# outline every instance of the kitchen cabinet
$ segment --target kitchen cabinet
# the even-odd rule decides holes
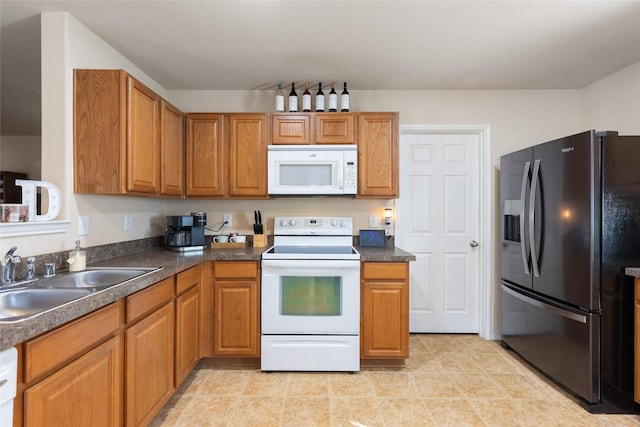
[[[635,371],[634,375],[635,379],[634,384],[634,397],[636,402],[640,403],[640,277],[636,277],[635,282],[635,297],[636,301],[635,310],[635,333],[636,337],[635,342],[635,354],[634,365]]]
[[[126,316],[127,328],[125,332],[125,425],[130,426],[148,425],[157,413],[168,400],[174,391],[174,281],[173,276],[127,297],[126,298]]]
[[[229,115],[230,130],[229,135],[229,161],[230,175],[228,195],[233,198],[238,197],[267,198],[267,129],[268,123],[266,114],[251,114],[239,113]]]
[[[160,192],[161,195],[181,197],[184,193],[184,182],[185,178],[184,157],[185,150],[184,143],[184,126],[183,113],[178,109],[164,100],[161,100],[160,104],[161,108],[161,114],[160,121],[161,125],[160,142],[160,153],[161,157]]]
[[[186,115],[186,197],[236,198],[267,198],[267,131],[268,125],[267,114],[240,113],[230,114],[190,113]]]
[[[277,113],[272,115],[272,131],[270,143],[275,145],[282,144],[353,144],[356,142],[355,135],[355,128],[354,124],[356,115],[353,113],[305,113],[297,114]]]
[[[183,142],[177,129],[182,129],[180,112],[165,101],[142,83],[122,70],[74,70],[74,192],[79,193],[96,194],[173,195],[178,196],[176,188],[182,185],[176,178],[176,168],[180,162],[175,159],[177,145]],[[169,151],[162,155],[163,148]]]
[[[358,198],[397,198],[399,194],[399,144],[398,113],[359,113],[358,124]]]
[[[256,357],[260,355],[260,295],[259,264],[254,261],[221,261],[213,263],[213,285],[214,327],[213,352],[214,356],[239,356]]]
[[[29,341],[24,344],[24,376],[25,390],[23,396],[23,426],[40,426],[50,424],[54,418],[57,425],[76,425],[115,426],[122,425],[122,404],[123,386],[122,382],[123,360],[120,330],[122,307],[121,301],[103,308]]]
[[[405,359],[409,357],[409,262],[363,262],[361,270],[361,359]]]
[[[175,337],[175,388],[179,386],[199,361],[200,357],[200,290],[201,266],[199,265],[177,274],[176,282],[175,321],[176,332]]]
[[[186,159],[185,163],[186,181],[185,196],[190,197],[224,197],[227,184],[227,173],[228,163],[224,160],[227,156],[226,152],[224,116],[220,114],[198,113],[187,113],[186,118]]]

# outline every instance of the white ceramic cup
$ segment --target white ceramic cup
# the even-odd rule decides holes
[[[229,241],[229,236],[225,235],[218,235],[220,236],[216,236],[213,238],[214,242],[219,243],[228,243]]]
[[[245,243],[246,241],[246,236],[244,235],[235,235],[230,238],[230,241],[236,243]]]

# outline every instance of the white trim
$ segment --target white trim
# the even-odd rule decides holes
[[[404,125],[400,124],[400,134],[426,134],[449,133],[463,133],[478,134],[480,142],[479,152],[480,156],[480,192],[479,196],[480,204],[480,228],[479,232],[480,244],[479,248],[480,252],[479,327],[479,335],[485,339],[498,339],[500,335],[496,330],[493,323],[495,306],[493,303],[494,299],[493,274],[493,228],[494,220],[492,216],[493,192],[493,179],[491,157],[491,130],[489,125]]]
[[[2,238],[11,237],[51,234],[66,233],[72,221],[33,221],[31,222],[3,223],[0,224],[0,235]]]

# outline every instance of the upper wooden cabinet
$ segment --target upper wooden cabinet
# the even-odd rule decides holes
[[[162,195],[175,196],[182,196],[184,193],[184,182],[185,178],[184,157],[185,150],[184,143],[184,126],[183,113],[175,107],[161,99],[161,116],[160,153],[161,157],[160,192]]]
[[[182,144],[182,113],[164,101],[149,88],[122,70],[74,70],[74,191],[78,193],[101,194],[181,195],[181,178],[177,179],[183,160],[173,156],[181,154],[176,151]],[[164,148],[169,152],[161,153]]]
[[[354,120],[355,115],[352,113],[310,113],[292,114],[282,113],[280,114],[272,114],[272,127],[271,144],[352,144],[356,142]]]
[[[249,198],[267,198],[267,134],[268,125],[267,114],[260,113],[211,114],[207,113],[188,113],[186,117],[186,195],[190,197]]]
[[[225,195],[228,163],[224,160],[226,156],[225,131],[224,116],[220,114],[198,113],[187,113],[186,118],[186,185],[185,196],[190,197],[220,197]]]
[[[399,141],[398,120],[398,113],[359,113],[358,158],[358,197],[365,198],[397,198],[399,194],[399,162],[398,145]]]

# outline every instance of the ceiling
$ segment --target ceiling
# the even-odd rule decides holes
[[[347,81],[351,90],[385,90],[578,89],[640,60],[640,0],[584,1],[416,1],[308,0],[286,1],[267,0],[205,1],[56,1],[0,0],[1,135],[38,135],[40,131],[40,13],[47,11],[67,11],[144,71],[167,90],[273,90],[277,83]]]

